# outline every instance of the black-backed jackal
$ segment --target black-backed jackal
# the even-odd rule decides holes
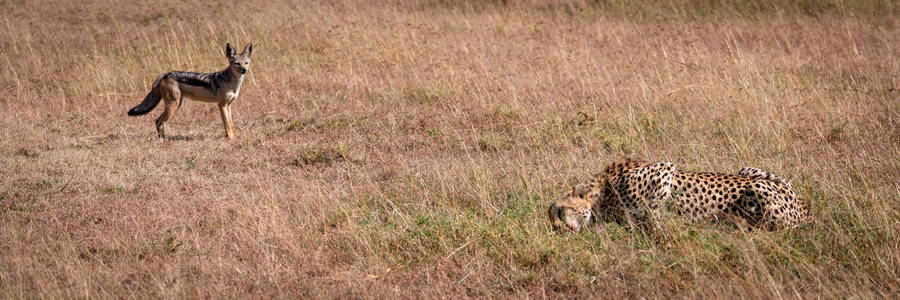
[[[154,109],[161,99],[165,101],[165,109],[156,121],[157,132],[160,138],[166,137],[166,123],[181,105],[184,98],[204,102],[217,103],[228,139],[233,139],[234,135],[233,131],[230,105],[239,95],[244,75],[249,71],[250,59],[253,50],[252,44],[248,44],[240,54],[236,54],[234,49],[228,42],[225,53],[230,65],[223,70],[213,73],[203,73],[175,71],[160,75],[155,81],[149,93],[140,104],[128,111],[129,116],[143,115]]]

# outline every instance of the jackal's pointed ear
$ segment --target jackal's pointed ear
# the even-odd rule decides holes
[[[235,51],[231,44],[227,42],[225,52],[227,58],[231,58],[235,55]]]
[[[243,50],[241,54],[241,55],[245,55],[248,57],[250,57],[252,53],[253,49],[252,43],[248,43]]]

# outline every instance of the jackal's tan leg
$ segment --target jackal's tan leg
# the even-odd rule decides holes
[[[159,117],[156,121],[157,132],[160,138],[166,138],[166,122],[174,115],[181,97],[180,91],[170,83],[163,81],[160,85],[161,96],[165,106],[163,113]]]
[[[223,105],[219,105],[220,112],[223,122],[224,127],[226,131],[227,138],[232,139],[234,138],[232,121],[231,114],[230,105],[227,104]]]

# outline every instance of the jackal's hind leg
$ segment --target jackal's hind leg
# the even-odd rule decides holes
[[[160,89],[161,95],[165,105],[164,111],[163,112],[156,121],[157,133],[160,138],[166,138],[166,122],[171,119],[178,107],[181,100],[181,95],[180,90],[170,84],[161,84]]]

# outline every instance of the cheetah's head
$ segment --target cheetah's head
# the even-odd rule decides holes
[[[592,215],[591,208],[592,204],[586,197],[588,188],[585,184],[580,183],[575,186],[560,199],[551,204],[548,210],[548,214],[553,229],[558,230],[562,228],[567,228],[572,231],[577,232],[591,221]]]

